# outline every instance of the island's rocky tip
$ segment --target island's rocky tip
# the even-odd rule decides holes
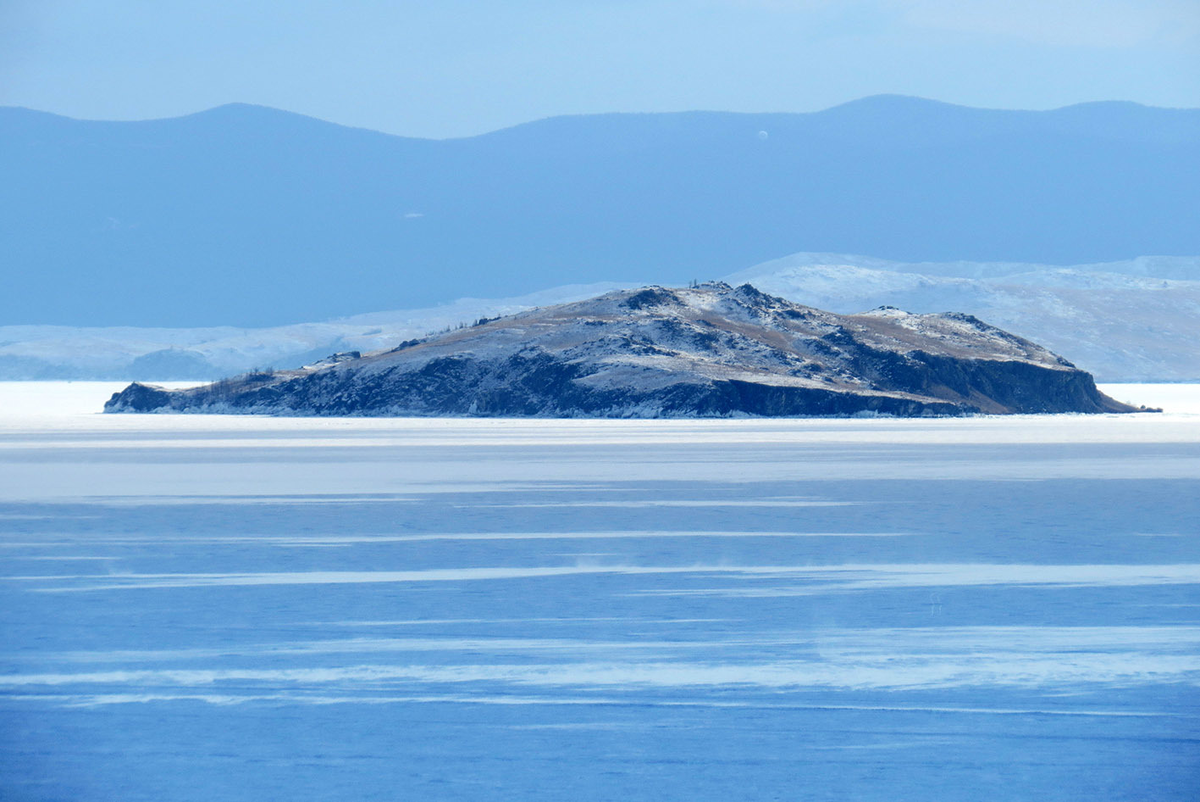
[[[885,306],[856,315],[836,315],[761,292],[753,286],[710,282],[685,288],[653,286],[612,292],[584,301],[539,308],[400,343],[394,348],[373,353],[344,352],[296,370],[253,372],[199,387],[174,391],[135,382],[104,405],[107,412],[205,412],[292,415],[404,415],[588,417],[844,416],[850,415],[949,416],[973,414],[1135,412],[1142,411],[1101,394],[1090,375],[1043,347],[962,313],[920,315]]]

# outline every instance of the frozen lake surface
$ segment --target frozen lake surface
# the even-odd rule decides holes
[[[0,800],[533,799],[1195,800],[1200,785],[1200,387],[1180,385],[1107,387],[1117,399],[1166,407],[1164,415],[805,420],[674,421],[319,419],[94,414],[118,384],[0,383]]]

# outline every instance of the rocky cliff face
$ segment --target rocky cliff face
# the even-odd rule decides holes
[[[1134,410],[1099,393],[1089,375],[1043,348],[963,314],[915,315],[885,307],[860,315],[839,316],[764,294],[752,287],[714,283],[686,289],[649,288],[613,292],[586,301],[542,308],[401,344],[395,349],[363,355],[345,355],[296,371],[254,373],[187,390],[169,391],[134,383],[104,406],[108,412],[182,411],[310,415],[433,415],[599,417],[785,416],[879,414],[915,416],[985,413],[1125,412]]]

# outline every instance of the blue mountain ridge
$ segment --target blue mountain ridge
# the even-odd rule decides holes
[[[183,326],[267,326],[389,308],[417,307],[457,298],[514,295],[568,283],[597,281],[678,283],[715,277],[794,251],[856,252],[909,261],[1020,261],[1067,264],[1200,252],[1200,111],[1152,108],[1124,102],[1091,103],[1049,111],[985,110],[899,96],[877,96],[811,114],[672,113],[587,115],[551,118],[469,138],[427,141],[350,128],[270,108],[233,104],[178,118],[135,122],[80,121],[21,108],[0,108],[0,230],[6,291],[0,294],[0,324]]]

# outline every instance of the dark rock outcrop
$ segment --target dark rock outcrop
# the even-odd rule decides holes
[[[365,355],[343,354],[300,370],[248,374],[196,388],[170,391],[134,383],[104,405],[108,412],[180,411],[310,415],[439,415],[588,417],[839,416],[861,414],[938,416],[980,413],[1135,412],[1097,391],[1091,376],[1043,348],[963,314],[912,315],[887,306],[861,315],[839,316],[769,296],[746,284],[736,288],[717,282],[686,289],[648,288],[610,293],[591,300],[530,311],[414,341],[388,351]]]

